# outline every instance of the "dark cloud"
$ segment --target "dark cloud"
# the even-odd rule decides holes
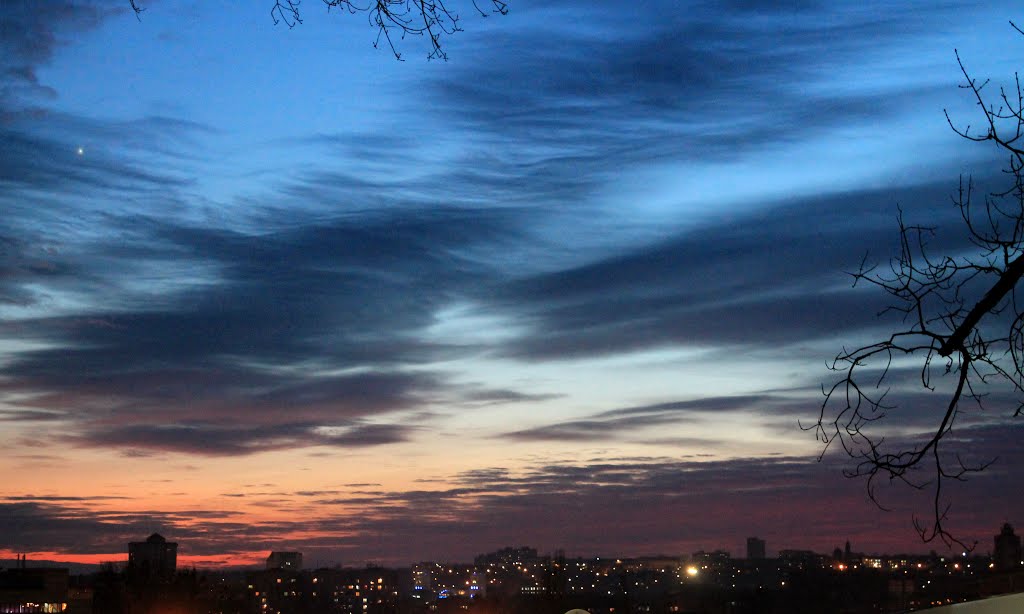
[[[40,422],[57,421],[66,419],[66,415],[54,412],[36,411],[6,411],[0,410],[0,422]]]
[[[852,70],[885,71],[870,65],[870,58],[881,49],[897,51],[908,37],[930,34],[930,29],[955,17],[949,6],[887,7],[876,12],[835,5],[818,5],[812,10],[772,9],[759,16],[713,4],[646,3],[630,7],[571,2],[527,8],[535,27],[490,33],[475,52],[487,58],[438,81],[434,97],[451,112],[450,121],[467,129],[490,148],[517,151],[516,160],[535,161],[548,172],[541,176],[526,175],[520,185],[533,192],[535,185],[553,185],[549,178],[581,179],[578,195],[596,187],[595,178],[607,179],[637,166],[668,161],[701,163],[763,157],[783,143],[824,135],[831,129],[862,126],[868,131],[881,120],[914,110],[912,102],[954,84],[921,84],[893,78],[857,92],[837,81]],[[565,19],[566,12],[587,14],[586,28],[558,29],[551,26]],[[571,203],[572,190],[559,191],[562,206]]]
[[[174,225],[147,218],[122,219],[121,241],[97,245],[70,265],[76,271],[48,283],[57,292],[64,282],[76,288],[93,280],[96,286],[132,286],[131,268],[166,269],[169,283],[183,268],[195,270],[196,282],[171,291],[134,292],[125,287],[111,305],[97,304],[69,317],[22,318],[0,324],[6,338],[45,342],[52,347],[19,352],[5,367],[1,390],[24,395],[18,403],[32,411],[11,415],[21,420],[46,415],[38,411],[62,412],[88,430],[79,443],[242,454],[275,440],[314,445],[364,445],[402,441],[408,433],[399,427],[375,426],[330,438],[297,436],[316,425],[332,427],[341,420],[408,409],[442,398],[455,403],[513,403],[549,397],[511,390],[449,384],[431,371],[402,369],[480,350],[454,341],[425,341],[419,334],[435,322],[435,313],[489,272],[488,266],[460,253],[500,232],[503,213],[442,209],[396,215],[343,217],[286,227],[259,235]],[[241,419],[268,432],[220,427]],[[15,289],[40,281],[27,273],[12,280]],[[279,417],[283,406],[291,409],[288,417]]]
[[[0,184],[12,189],[44,187],[49,190],[62,191],[90,191],[94,193],[129,190],[151,190],[179,188],[189,185],[189,180],[167,173],[159,173],[119,157],[94,151],[78,153],[78,143],[66,137],[61,141],[8,129],[0,129],[2,143],[0,169]]]
[[[94,427],[71,440],[92,446],[160,450],[206,456],[234,456],[311,446],[360,447],[381,445],[405,441],[411,428],[402,425],[384,424],[323,425],[319,424],[285,422],[262,427],[230,426],[191,423],[160,425],[138,424],[108,428]]]
[[[2,497],[3,501],[13,502],[26,501],[43,503],[48,502],[86,502],[116,500],[123,500],[128,498],[121,496],[91,496],[87,497],[81,496],[64,496],[46,495],[42,496],[30,495],[11,495]]]
[[[26,501],[5,499],[0,501],[0,528],[6,537],[0,547],[21,551],[30,550],[51,550],[58,547],[62,552],[81,554],[125,552],[128,541],[136,541],[153,532],[156,526],[162,530],[175,524],[175,515],[149,512],[129,513],[99,511],[87,501],[40,500]],[[179,522],[190,514],[176,516]],[[222,513],[221,517],[228,517],[231,513]]]
[[[405,441],[411,428],[403,425],[385,424],[363,424],[335,433],[324,435],[325,444],[341,447],[357,447],[381,445]]]
[[[929,185],[903,190],[870,191],[808,199],[732,217],[727,221],[703,223],[670,239],[578,267],[514,281],[489,294],[489,307],[508,313],[513,320],[530,329],[529,333],[506,345],[502,352],[525,359],[559,359],[676,345],[779,348],[877,326],[887,297],[878,291],[850,290],[844,270],[855,270],[866,252],[872,260],[885,262],[895,245],[894,203],[907,202],[907,217],[921,216],[937,224],[954,222],[959,214],[951,205],[935,211],[934,204],[949,202],[946,185]],[[957,234],[943,234],[933,247],[938,253],[958,247]]]
[[[651,413],[631,416],[590,420],[575,420],[539,427],[515,431],[503,434],[504,438],[523,441],[597,441],[621,438],[633,429],[663,425],[680,425],[685,422],[677,414]]]
[[[482,387],[475,391],[471,389],[462,397],[468,402],[472,402],[484,404],[497,404],[544,401],[559,398],[564,395],[558,394],[542,394],[528,393],[520,391],[507,389],[490,389]]]
[[[0,389],[36,391],[36,396],[21,401],[23,405],[63,411],[63,418],[76,418],[93,409],[104,409],[107,419],[117,421],[124,412],[148,412],[152,416],[191,418],[203,416],[207,419],[232,422],[244,416],[250,423],[257,424],[271,418],[270,414],[286,406],[312,417],[352,418],[378,412],[410,408],[425,399],[421,396],[441,388],[440,380],[428,374],[380,371],[329,376],[263,372],[257,368],[250,370],[211,367],[207,372],[202,369],[149,370],[144,367],[107,372],[100,370],[106,365],[96,365],[93,374],[71,375],[57,367],[42,373],[17,372],[18,378]],[[38,411],[22,414],[14,413],[10,419],[39,419]]]
[[[138,234],[124,231],[123,218],[139,219],[139,210],[173,204],[181,210],[180,193],[193,184],[193,178],[182,172],[177,161],[186,156],[180,150],[202,128],[192,123],[157,116],[136,121],[94,120],[53,113],[43,121],[13,120],[0,126],[0,201],[5,214],[0,220],[0,305],[31,309],[47,308],[72,294],[90,303],[102,295],[104,311],[117,307],[123,298],[114,289],[138,280],[144,262],[112,261],[104,249],[122,242],[130,246]]]
[[[792,400],[766,394],[751,395],[720,396],[681,401],[669,402],[640,406],[636,406],[609,410],[597,415],[601,417],[627,417],[640,415],[661,414],[683,415],[690,412],[704,412],[745,411],[758,414],[758,409],[766,406],[773,407]]]
[[[94,29],[106,19],[125,10],[115,1],[78,2],[67,0],[13,0],[5,3],[0,20],[0,120],[7,120],[16,114],[32,107],[35,101],[51,98],[57,94],[38,78],[38,69],[49,62],[58,48],[69,43],[76,35]]]
[[[751,416],[784,416],[789,428],[793,427],[794,415],[810,416],[808,409],[814,409],[805,397],[770,394],[711,397],[613,409],[599,412],[586,418],[504,433],[501,437],[522,441],[594,441],[627,439],[634,435],[633,431],[655,426],[683,426],[694,417],[701,414],[715,414],[723,412],[743,412]],[[672,443],[678,445],[685,441],[708,447],[714,447],[714,442],[705,439],[691,438],[671,438]]]
[[[744,531],[767,535],[774,548],[805,547],[823,551],[849,537],[870,551],[924,550],[931,546],[913,542],[910,524],[911,509],[923,515],[929,510],[926,500],[917,501],[909,491],[884,492],[885,502],[899,511],[884,514],[869,503],[861,482],[840,479],[834,463],[819,464],[801,459],[784,458],[682,463],[670,459],[547,466],[520,474],[493,470],[460,476],[460,487],[448,490],[395,495],[407,504],[396,508],[391,500],[391,514],[371,523],[382,534],[400,530],[400,522],[427,523],[430,528],[417,533],[427,552],[458,527],[497,547],[503,543],[559,544],[576,553],[593,553],[592,544],[599,543],[614,553],[690,552],[699,548],[740,547]],[[997,474],[979,476],[965,489],[953,489],[953,500],[960,535],[986,534],[1000,522],[991,508],[974,500],[971,493],[1002,481],[1006,477]],[[992,507],[1007,511],[1015,505],[1015,495],[1005,489]],[[413,510],[434,509],[436,519],[413,518]],[[607,526],[617,526],[617,537],[608,542]],[[877,541],[881,534],[892,536],[885,544]],[[445,520],[457,516],[458,524]]]

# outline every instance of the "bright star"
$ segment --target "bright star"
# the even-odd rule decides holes
[[[76,154],[80,156],[84,155],[84,147],[80,146],[79,145],[76,149]]]

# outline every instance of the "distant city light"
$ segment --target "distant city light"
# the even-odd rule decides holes
[[[689,576],[693,577],[698,575],[699,571],[697,567],[693,566],[688,566],[686,569],[686,574]]]

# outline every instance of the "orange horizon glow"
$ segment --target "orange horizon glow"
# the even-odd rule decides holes
[[[77,554],[62,552],[46,551],[18,552],[8,549],[0,549],[0,559],[16,559],[24,554],[27,566],[32,567],[34,563],[47,562],[92,565],[100,565],[110,563],[117,565],[126,565],[128,556],[126,552],[89,554]],[[178,570],[188,568],[205,569],[262,566],[269,552],[264,551],[218,555],[181,555],[177,557]]]

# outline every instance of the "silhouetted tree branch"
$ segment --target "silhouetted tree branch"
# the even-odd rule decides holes
[[[951,432],[969,408],[985,409],[986,398],[993,390],[1008,390],[1018,400],[1012,416],[1024,412],[1024,311],[1015,294],[1024,271],[1024,93],[1015,74],[1014,87],[993,92],[988,82],[972,78],[957,51],[956,56],[964,81],[961,86],[975,99],[984,120],[981,130],[957,126],[946,112],[947,123],[960,136],[973,142],[990,142],[1008,156],[1005,172],[1010,184],[1003,190],[986,194],[978,204],[972,179],[962,177],[955,199],[972,249],[968,253],[936,256],[928,248],[935,228],[906,224],[901,211],[898,217],[900,251],[885,269],[862,262],[853,283],[874,285],[895,300],[883,313],[899,313],[904,326],[883,340],[839,353],[829,367],[841,376],[830,388],[822,388],[825,396],[817,423],[809,427],[825,445],[821,456],[837,444],[857,463],[846,475],[866,478],[868,494],[881,508],[875,489],[878,479],[905,483],[916,489],[931,489],[931,520],[913,519],[923,540],[940,539],[947,544],[968,547],[945,528],[949,507],[942,488],[947,480],[964,480],[969,474],[985,470],[995,459],[966,461],[949,443]],[[942,407],[936,408],[934,426],[924,437],[886,441],[882,422],[901,407],[886,400],[890,392],[904,390],[900,375],[908,365],[915,365],[917,385],[926,390],[944,392]]]
[[[449,9],[445,0],[320,0],[329,11],[333,9],[344,10],[352,14],[366,13],[370,24],[377,28],[377,37],[373,44],[376,49],[383,39],[395,57],[401,61],[402,57],[396,43],[409,36],[425,37],[429,42],[428,59],[448,60],[443,45],[443,38],[461,31],[459,14]],[[274,24],[284,23],[290,28],[302,23],[303,17],[300,11],[301,0],[274,0],[269,11]],[[471,0],[472,7],[483,17],[495,13],[503,15],[508,14],[508,3],[502,0],[487,0],[490,4],[489,10],[484,10],[476,0]],[[130,7],[138,18],[144,10],[137,0],[129,0]]]

